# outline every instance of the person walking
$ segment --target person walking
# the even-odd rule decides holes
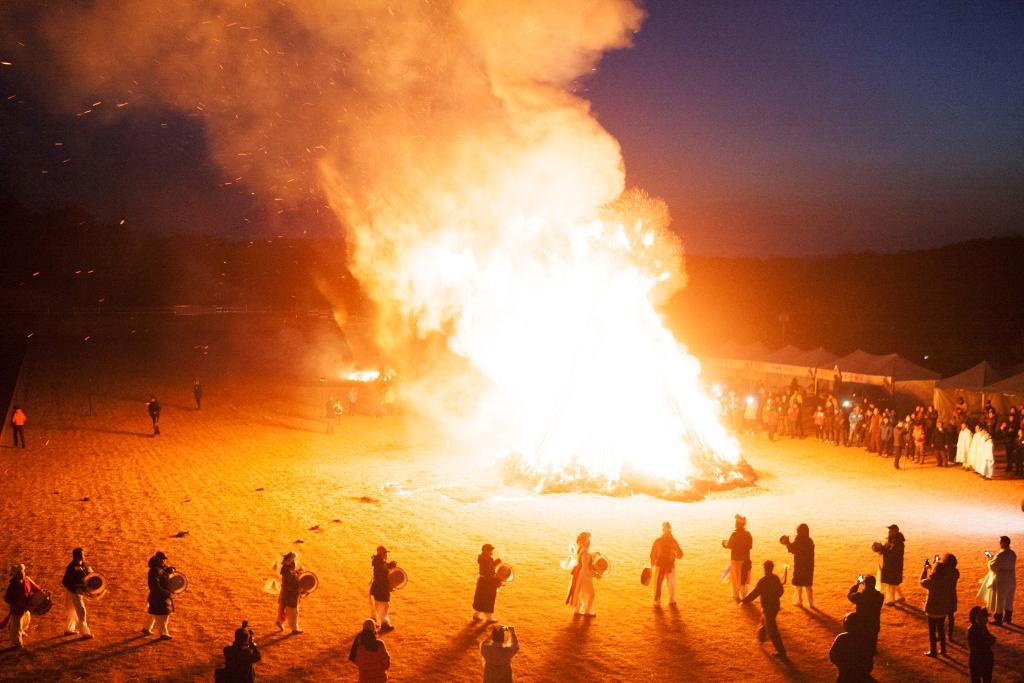
[[[672,534],[670,522],[665,521],[662,525],[662,535],[653,542],[650,554],[650,561],[654,571],[654,604],[660,607],[663,583],[667,584],[668,602],[670,606],[676,604],[675,595],[675,561],[683,557],[683,551]]]
[[[297,555],[293,552],[287,552],[282,559],[280,572],[281,578],[281,588],[279,596],[279,608],[275,624],[279,630],[283,632],[286,622],[292,635],[302,634],[303,630],[299,626],[298,621],[300,593],[299,576],[297,565]]]
[[[484,670],[483,683],[513,683],[512,659],[519,651],[519,643],[514,627],[508,626],[495,626],[492,630],[490,637],[482,642],[480,649],[484,664]]]
[[[146,626],[141,629],[142,635],[147,636],[152,634],[154,628],[159,629],[159,640],[172,640],[168,628],[168,623],[171,615],[174,611],[173,597],[170,589],[168,579],[174,568],[167,566],[167,555],[161,551],[157,551],[148,562],[149,569],[147,578],[148,590],[147,602],[149,618]]]
[[[397,566],[397,562],[388,560],[388,549],[383,546],[378,546],[375,554],[371,559],[373,576],[370,587],[371,604],[372,606],[371,619],[379,625],[380,634],[385,634],[394,630],[389,614],[391,588],[389,580],[389,572]]]
[[[888,535],[886,544],[874,543],[872,547],[874,551],[880,555],[882,560],[881,569],[881,581],[886,599],[885,606],[892,606],[899,602],[906,602],[900,588],[903,578],[903,573],[905,538],[899,530],[898,525],[893,524],[888,527]]]
[[[376,632],[376,625],[373,619],[364,620],[362,631],[355,637],[349,653],[349,661],[358,668],[358,682],[363,683],[386,683],[388,679],[388,671],[390,667],[390,656],[383,641],[378,638]]]
[[[809,537],[809,525],[801,523],[797,528],[795,539],[791,541],[788,535],[781,536],[780,541],[794,557],[794,568],[792,584],[795,588],[793,604],[802,607],[806,596],[807,607],[814,610],[813,589],[814,557],[815,547],[813,540]]]
[[[991,683],[994,666],[994,659],[993,646],[996,639],[989,631],[987,627],[989,612],[983,607],[974,605],[969,612],[969,618],[970,624],[967,635],[969,652],[969,672],[971,683]]]
[[[595,607],[596,592],[594,583],[593,556],[590,550],[591,540],[591,532],[581,532],[578,536],[574,545],[567,563],[571,573],[571,582],[565,603],[574,609],[574,613],[592,617],[596,616]]]
[[[924,563],[920,580],[920,585],[928,592],[924,610],[928,618],[929,641],[930,646],[925,655],[932,657],[946,654],[945,621],[950,611],[950,596],[952,575],[945,564],[939,560],[933,568],[928,558]]]
[[[152,422],[153,432],[153,436],[156,436],[160,434],[159,421],[160,420],[161,406],[155,395],[152,395],[147,403],[147,410]]]
[[[201,410],[201,403],[203,395],[203,388],[201,384],[198,379],[194,379],[193,390],[193,394],[197,411]]]
[[[65,592],[66,618],[66,627],[64,635],[72,635],[81,630],[81,639],[92,639],[91,628],[87,622],[87,612],[84,598],[85,588],[84,577],[93,571],[84,563],[84,549],[79,547],[72,550],[72,559],[66,567],[62,582]]]
[[[497,568],[501,563],[501,559],[493,557],[494,546],[490,544],[484,544],[478,557],[478,576],[473,601],[473,620],[484,619],[489,623],[496,621],[494,617],[496,594],[501,582],[496,577]]]
[[[863,623],[856,613],[848,613],[845,617],[843,622],[844,632],[838,634],[833,643],[829,652],[830,661],[836,666],[838,672],[836,683],[867,683],[875,681],[870,675],[873,668],[873,661],[874,655],[872,642],[869,634],[865,630]]]
[[[1011,542],[1009,536],[1001,536],[999,540],[1000,550],[993,556],[986,552],[989,557],[988,565],[989,573],[982,581],[982,587],[978,594],[978,599],[985,603],[993,619],[994,624],[998,626],[1004,622],[1012,624],[1013,605],[1016,587],[1016,578],[1015,571],[1016,557],[1015,553],[1010,547]]]
[[[737,514],[735,518],[735,529],[728,540],[722,540],[722,547],[730,550],[729,576],[733,599],[739,601],[746,597],[749,588],[751,566],[750,555],[752,547],[752,536],[746,529],[746,518]]]
[[[13,445],[16,449],[17,447],[26,448],[26,444],[24,432],[24,427],[27,421],[27,415],[19,405],[14,405],[11,421],[13,438]]]
[[[783,659],[788,657],[777,626],[776,619],[781,608],[780,601],[784,591],[783,587],[787,580],[788,566],[781,581],[773,572],[775,563],[771,560],[765,560],[763,564],[764,575],[758,582],[750,593],[740,601],[740,605],[750,604],[753,600],[760,598],[762,611],[761,625],[758,631],[758,639],[762,644],[766,639],[770,639],[779,657]]]
[[[865,635],[870,641],[872,655],[877,654],[877,642],[880,629],[880,621],[884,598],[881,592],[876,589],[876,578],[872,576],[861,576],[855,584],[848,590],[848,600],[855,605],[855,612]]]
[[[0,628],[8,627],[11,642],[14,649],[20,649],[24,647],[24,642],[31,619],[31,614],[28,608],[30,597],[41,589],[27,576],[25,564],[16,564],[11,567],[9,583],[5,593],[4,600],[9,606],[9,613],[0,624]]]

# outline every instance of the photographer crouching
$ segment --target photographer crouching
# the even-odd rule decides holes
[[[215,671],[215,683],[253,683],[256,679],[254,665],[262,659],[253,639],[253,631],[248,628],[248,622],[243,620],[241,628],[236,630],[233,644],[224,648],[225,667]]]

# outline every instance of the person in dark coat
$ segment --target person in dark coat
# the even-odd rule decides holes
[[[735,518],[735,531],[731,534],[729,540],[722,540],[722,547],[730,550],[730,564],[729,577],[733,599],[739,601],[746,597],[750,581],[750,572],[751,568],[750,553],[752,546],[752,536],[746,529],[746,518],[737,514]]]
[[[881,571],[881,581],[886,599],[885,606],[891,606],[899,602],[906,602],[900,588],[903,578],[903,571],[905,539],[898,526],[894,524],[888,527],[888,535],[886,544],[874,543],[872,547],[874,551],[880,555],[882,560]]]
[[[946,565],[940,561],[933,568],[926,558],[919,583],[928,592],[924,610],[928,619],[929,638],[930,648],[925,654],[931,657],[946,654],[945,628],[945,620],[950,610],[951,579],[952,575]]]
[[[865,635],[870,641],[872,654],[877,654],[877,642],[880,629],[880,617],[884,599],[883,594],[876,589],[876,578],[872,576],[866,576],[859,579],[848,591],[848,600],[855,605],[855,612]]]
[[[670,522],[665,521],[662,526],[662,535],[653,542],[650,554],[651,565],[654,569],[654,581],[655,585],[654,604],[660,606],[662,587],[663,583],[667,583],[669,605],[675,605],[675,561],[683,557],[683,551],[672,534]]]
[[[813,592],[814,552],[814,541],[810,538],[808,525],[802,523],[797,527],[796,538],[791,541],[788,535],[781,536],[780,541],[794,557],[794,568],[792,584],[795,588],[793,604],[797,606],[803,606],[803,597],[806,596],[807,605],[810,609],[814,609]]]
[[[168,625],[169,619],[174,610],[173,599],[168,582],[169,575],[175,571],[166,564],[167,556],[161,551],[157,551],[148,563],[149,568],[147,581],[149,590],[147,599],[149,620],[140,632],[144,635],[150,635],[155,627],[159,628],[160,633],[159,640],[170,640]]]
[[[949,607],[947,626],[948,630],[948,635],[947,639],[950,643],[954,643],[954,615],[958,607],[957,587],[960,573],[957,567],[958,561],[954,554],[946,553],[942,558],[942,562],[947,568],[950,574],[950,584]]]
[[[253,639],[253,632],[248,627],[248,621],[243,621],[241,627],[235,631],[233,644],[222,649],[225,660],[225,667],[215,672],[215,683],[254,683],[256,679],[255,664],[261,661],[261,655]]]
[[[389,607],[391,590],[389,580],[389,572],[397,566],[397,562],[388,560],[388,549],[383,546],[378,546],[376,554],[372,557],[371,561],[373,572],[373,577],[370,588],[370,593],[373,603],[371,618],[379,625],[381,635],[394,630],[389,617]]]
[[[993,646],[996,638],[987,629],[989,613],[984,607],[974,605],[969,612],[969,618],[970,624],[967,635],[969,651],[969,670],[971,683],[991,683],[994,666],[994,659]]]
[[[87,622],[87,611],[84,598],[85,588],[84,578],[92,571],[84,562],[84,549],[79,547],[73,549],[71,562],[67,565],[62,581],[62,585],[65,590],[66,620],[66,627],[64,635],[72,635],[80,630],[82,639],[92,639],[91,628]]]
[[[291,633],[296,635],[303,633],[298,624],[298,607],[300,596],[299,573],[297,566],[297,555],[292,551],[283,556],[280,572],[281,576],[281,588],[279,598],[279,608],[275,625],[283,632],[285,623],[289,626]]]
[[[787,580],[785,573],[781,581],[773,572],[775,563],[769,559],[763,562],[764,575],[755,586],[754,590],[741,600],[740,605],[748,604],[757,598],[761,598],[762,615],[761,626],[758,632],[758,639],[762,644],[766,639],[770,639],[778,655],[783,659],[787,658],[786,651],[781,639],[776,620],[780,608],[780,601],[784,591],[783,587]]]
[[[159,422],[161,410],[161,406],[155,395],[151,395],[151,397],[147,403],[147,410],[152,422],[153,430],[153,435],[155,436],[160,434]]]
[[[201,402],[203,395],[203,388],[201,384],[198,379],[194,379],[193,392],[194,397],[197,411],[201,410]]]
[[[484,618],[488,623],[497,621],[494,616],[496,596],[500,583],[496,576],[496,569],[501,563],[500,559],[493,558],[494,547],[490,544],[484,544],[478,557],[478,567],[479,573],[473,600],[474,620]]]
[[[836,683],[869,683],[876,680],[871,676],[874,654],[871,639],[858,615],[854,613],[849,613],[844,617],[843,626],[845,631],[837,635],[829,652],[830,661],[837,667],[838,672]]]

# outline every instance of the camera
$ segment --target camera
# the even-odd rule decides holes
[[[930,567],[931,566],[931,562],[927,557],[924,562],[924,566],[926,567]]]

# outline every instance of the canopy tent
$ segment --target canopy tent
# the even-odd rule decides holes
[[[981,411],[988,394],[986,387],[1001,380],[1001,374],[986,361],[982,361],[976,365],[960,373],[943,379],[937,382],[933,391],[933,404],[938,410],[941,416],[948,417],[955,407],[958,398],[964,398],[969,413],[976,413]]]
[[[732,345],[724,346],[714,354],[702,358],[705,374],[708,378],[719,381],[744,383],[751,386],[759,382],[774,387],[791,384],[794,380],[805,386],[816,381],[822,361],[827,365],[837,356],[822,348],[804,350],[792,345],[770,352],[758,343],[747,347]]]
[[[927,403],[932,400],[934,387],[941,375],[914,363],[896,353],[881,355],[871,354],[860,349],[834,360],[833,367],[838,369],[839,379],[842,383],[856,383],[882,386],[889,390],[897,402],[904,405],[916,403]],[[827,372],[826,377],[836,380],[835,372],[831,372],[831,378]]]
[[[984,387],[985,397],[991,399],[998,412],[1005,412],[1012,405],[1019,405],[1024,402],[1024,372],[1022,372]]]

